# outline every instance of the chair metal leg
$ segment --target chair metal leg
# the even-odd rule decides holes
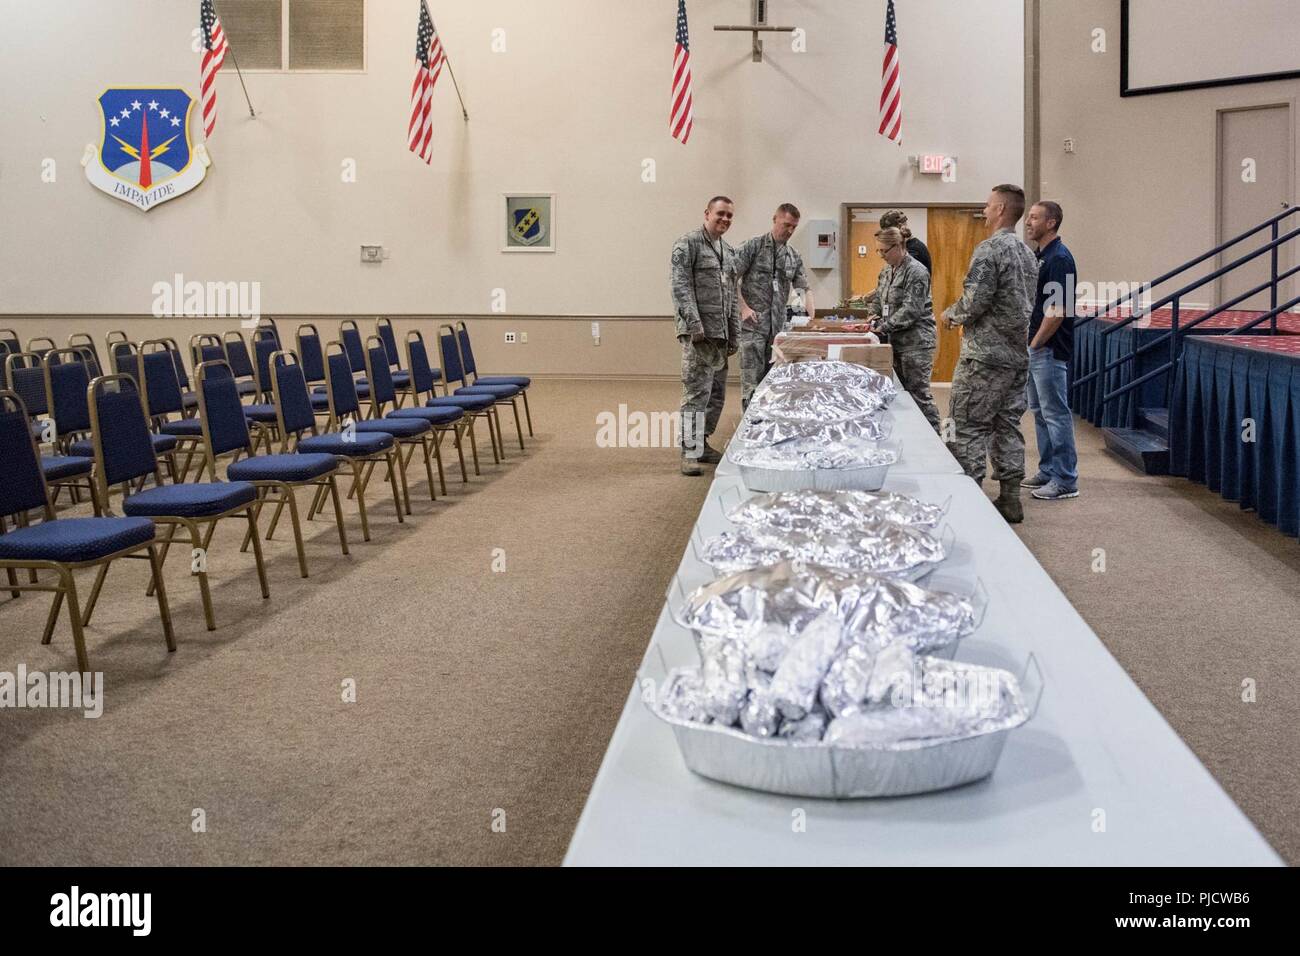
[[[296,498],[292,487],[287,485],[280,486],[282,498],[287,499],[291,522],[300,569],[300,577],[305,578],[309,577],[298,511],[296,503]]]
[[[48,615],[41,642],[42,645],[47,645],[52,642],[53,632],[64,597],[64,591],[61,589],[55,592],[54,600],[51,607]]]
[[[459,423],[452,426],[452,431],[455,448],[458,456],[460,469],[462,474],[462,483],[468,483],[468,476],[464,457],[462,440],[463,426]],[[446,493],[444,484],[444,494]]]
[[[202,570],[190,572],[199,578],[199,585],[206,626],[209,631],[215,630],[216,626],[205,562]],[[202,539],[197,523],[188,519],[182,519],[181,523],[189,530],[192,546],[196,550],[202,550]],[[253,541],[256,552],[260,555],[260,543]],[[160,559],[165,562],[165,553]]]
[[[444,465],[441,453],[441,443],[445,433],[439,429],[435,429],[432,435],[432,449],[436,460],[439,478],[439,484],[441,492],[445,498],[447,494]]]
[[[160,554],[160,562],[165,563],[174,535],[176,528],[174,524],[168,522],[167,529],[167,534],[164,540]],[[152,579],[146,590],[146,596],[152,596],[155,589],[155,585]]]
[[[277,502],[276,507],[274,512],[265,537],[268,541],[272,540],[274,532],[285,506],[286,502],[285,488],[279,485],[278,489],[280,493]],[[260,510],[257,516],[260,517]]]
[[[83,627],[89,626],[91,617],[97,604],[110,563],[106,562],[99,566],[94,584],[86,605],[82,622]]]
[[[16,589],[17,581],[17,576],[14,568],[6,568],[6,575],[11,588],[15,588],[11,590],[11,597],[14,599],[21,597],[22,592]]]
[[[340,498],[337,487],[336,476],[332,473],[328,478],[328,487],[333,500],[337,527],[341,545],[342,553],[346,555],[350,554],[347,538]]]
[[[406,486],[405,472],[400,467],[400,448],[395,444],[389,452],[387,457],[389,474],[392,486],[393,497],[399,523],[404,523],[404,517],[402,503],[398,487],[398,476],[400,476],[401,490],[401,495],[405,496],[407,513],[410,513],[409,498],[409,491]]]
[[[430,445],[429,435],[426,434],[420,437],[420,443],[423,449],[424,461],[428,483],[430,499],[436,501],[435,485],[433,476],[432,461],[432,451]],[[439,471],[441,474],[441,463],[439,460]]]
[[[475,426],[476,415],[472,414],[467,417],[467,430],[470,440],[475,473],[476,477],[481,475],[480,463],[478,453]]]
[[[258,497],[257,501],[260,515],[260,509],[264,504],[271,491],[270,487],[259,487],[256,492]],[[240,553],[246,553],[250,544],[250,538],[249,533],[246,529],[245,535],[240,548]]]
[[[155,545],[151,544],[148,548],[152,577],[156,586],[155,594],[164,631],[165,643],[170,653],[176,651],[176,645],[170,612],[162,572],[162,566]]]
[[[323,510],[326,496],[326,490],[323,485],[318,487],[313,497],[312,503],[308,511],[307,520],[314,520],[315,516]]]
[[[251,532],[256,565],[263,599],[269,599],[269,588],[261,545],[259,539],[254,505],[250,503],[246,511]]]
[[[497,432],[494,415],[494,409],[488,409],[484,414],[488,424],[490,441],[494,460],[494,464],[500,464],[502,456],[498,453]]]
[[[526,388],[521,393],[524,405],[527,424],[527,428],[529,437],[534,437],[534,432],[531,420],[531,416],[528,398]]]
[[[77,661],[79,672],[90,673],[79,604],[77,597],[76,587],[71,570],[66,568],[61,568],[60,573],[62,588],[61,594],[66,593]]]
[[[512,396],[510,402],[517,432],[519,446],[521,451],[525,450],[523,435],[520,417],[518,413],[518,408],[515,400]]]
[[[370,535],[367,511],[365,502],[364,493],[358,495],[359,510],[363,532],[363,540],[367,542],[370,541]],[[351,462],[353,473],[353,488],[357,488],[361,481],[361,462],[354,459]]]

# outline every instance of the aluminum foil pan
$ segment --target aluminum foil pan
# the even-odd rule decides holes
[[[912,580],[927,573],[947,555],[944,542],[926,531],[882,519],[862,521],[833,534],[778,530],[769,527],[751,526],[721,533],[706,540],[700,553],[701,559],[721,573],[730,573],[790,560],[797,560],[842,570],[887,575]]]
[[[852,415],[832,419],[813,416],[806,418],[784,417],[763,411],[746,412],[732,440],[739,446],[768,446],[795,439],[806,439],[825,444],[855,438],[879,441],[888,438],[892,432],[892,421],[872,412],[859,412]]]
[[[811,534],[836,533],[868,521],[885,519],[916,528],[931,529],[936,528],[946,511],[945,507],[926,503],[905,495],[882,492],[843,491],[839,492],[797,491],[765,494],[751,497],[730,510],[727,517],[732,523],[744,527],[765,528],[777,531],[800,531]]]
[[[820,360],[815,361],[778,364],[768,372],[753,398],[758,399],[764,390],[791,383],[814,383],[824,386],[858,388],[876,395],[882,408],[897,396],[897,388],[892,378],[857,364],[839,361]]]
[[[873,442],[862,439],[847,439],[841,442],[822,443],[812,439],[796,439],[779,445],[764,447],[747,447],[733,443],[727,452],[748,489],[763,492],[810,490],[828,491],[843,490],[878,491],[883,485],[889,469],[901,456],[901,442]]]
[[[899,642],[917,654],[953,654],[957,641],[976,630],[984,607],[979,597],[925,589],[914,584],[870,574],[847,572],[803,562],[782,561],[773,565],[730,574],[692,591],[672,613],[676,622],[693,631],[700,646],[711,640],[739,640],[754,666],[772,672],[787,649],[821,613],[832,610],[840,617],[846,639],[880,648]]]
[[[692,721],[660,706],[658,700],[646,703],[654,715],[671,726],[687,768],[710,779],[757,790],[798,796],[840,798],[900,796],[947,789],[981,779],[993,773],[1009,733],[1032,717],[1013,674],[996,669],[936,662],[950,674],[977,685],[997,687],[996,703],[990,713],[962,728],[957,735],[904,738],[886,734],[879,743],[870,743],[865,735],[855,739],[852,746],[825,742],[836,722],[830,722],[821,741],[752,736],[740,728]],[[679,679],[691,681],[695,668],[677,668],[668,674],[661,697],[672,694]],[[931,673],[933,659],[921,658],[923,673]]]

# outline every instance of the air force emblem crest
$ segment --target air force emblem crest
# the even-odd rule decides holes
[[[183,89],[120,88],[107,90],[99,99],[102,128],[100,143],[87,145],[82,161],[88,179],[94,186],[145,211],[191,190],[201,183],[211,162],[204,146],[192,144],[190,137],[190,114],[195,101]]]
[[[513,238],[518,242],[525,245],[532,245],[541,241],[546,236],[546,228],[542,221],[540,210],[534,207],[513,209],[512,214],[513,219],[512,232]]]

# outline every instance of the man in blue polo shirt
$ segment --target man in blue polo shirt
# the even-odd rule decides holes
[[[1058,203],[1044,200],[1032,206],[1025,220],[1025,238],[1036,245],[1039,265],[1036,297],[1028,329],[1029,373],[1026,389],[1028,407],[1034,417],[1039,456],[1038,473],[1021,482],[1037,500],[1057,500],[1077,497],[1077,462],[1072,415],[1068,401],[1068,368],[1071,357],[1077,271],[1073,257],[1058,235],[1064,213]]]

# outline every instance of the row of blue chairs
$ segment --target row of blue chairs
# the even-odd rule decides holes
[[[406,338],[407,368],[394,361],[382,333],[366,338],[357,357],[342,338],[320,347],[324,388],[312,391],[307,364],[296,350],[263,348],[265,371],[254,371],[253,388],[230,360],[229,341],[194,338],[194,391],[185,390],[175,341],[159,339],[124,348],[122,341],[108,341],[115,370],[104,375],[89,336],[60,350],[47,340],[18,353],[0,329],[0,345],[5,346],[5,389],[0,392],[0,559],[14,598],[26,589],[56,592],[42,642],[49,644],[63,600],[68,602],[79,669],[88,670],[84,636],[111,563],[119,557],[147,557],[153,565],[149,592],[157,597],[168,649],[176,647],[160,569],[177,534],[187,536],[194,555],[205,555],[218,521],[234,516],[248,522],[241,550],[253,549],[263,597],[269,596],[257,522],[265,505],[275,504],[268,540],[285,509],[290,514],[301,576],[308,577],[297,489],[312,489],[308,521],[332,502],[342,553],[349,553],[337,475],[348,467],[365,540],[370,538],[365,492],[376,465],[385,468],[399,522],[411,511],[406,471],[421,450],[431,499],[435,499],[434,462],[443,494],[447,491],[440,448],[444,436],[454,436],[464,482],[468,480],[461,440],[477,418],[487,418],[495,455],[501,455],[499,408],[525,393],[532,380],[522,376],[478,377],[464,326],[439,328],[440,352],[458,387],[430,365],[421,335],[413,330]],[[89,491],[95,518],[56,518],[55,497],[64,484]],[[80,608],[72,572],[89,566],[99,569],[84,610]],[[216,628],[205,565],[196,566],[206,626]],[[110,489],[121,486],[123,517],[110,516]],[[281,342],[273,325],[255,330],[255,342]],[[294,342],[311,353],[312,328],[300,328]],[[217,461],[230,456],[225,482],[217,478]],[[39,570],[55,571],[56,584],[39,581]],[[55,454],[41,455],[40,443],[49,443]],[[39,524],[28,521],[33,510],[44,514]],[[184,466],[177,467],[177,451],[187,452]],[[185,480],[196,457],[193,483]],[[164,482],[164,462],[173,481]],[[437,395],[439,382],[451,393]]]

